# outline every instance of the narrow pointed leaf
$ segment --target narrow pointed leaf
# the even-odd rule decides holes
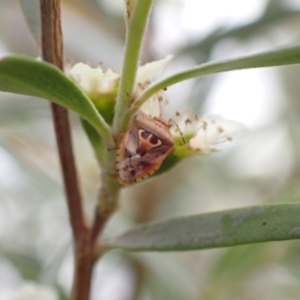
[[[210,62],[202,64],[172,75],[153,84],[146,89],[143,93],[135,102],[139,103],[132,108],[133,113],[150,97],[159,91],[177,83],[188,79],[210,75],[223,72],[246,69],[279,66],[296,64],[300,64],[300,44],[296,45],[290,45],[255,54],[242,57],[213,62]]]
[[[108,248],[120,248],[137,251],[179,251],[215,248],[270,241],[276,241],[298,239],[300,238],[300,204],[278,204],[252,207],[248,207],[204,214],[188,216],[157,223],[141,226],[129,231],[118,237],[103,242]]]
[[[91,101],[79,88],[75,83],[66,76],[60,70],[48,63],[24,57],[15,56],[13,57],[7,57],[1,60],[0,61],[0,91],[1,91],[38,97],[46,99],[56,103],[77,113],[91,124],[106,141],[111,140],[110,131],[108,126]]]

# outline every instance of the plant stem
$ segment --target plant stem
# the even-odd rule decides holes
[[[51,106],[53,119],[61,166],[62,170],[68,210],[73,236],[75,243],[75,268],[74,281],[72,291],[72,300],[88,300],[89,296],[91,279],[94,262],[94,246],[91,240],[90,235],[91,231],[87,228],[84,216],[82,204],[82,200],[79,188],[72,146],[71,136],[67,110],[59,105],[52,103]],[[42,49],[43,59],[48,62],[63,70],[63,50],[60,11],[60,0],[40,0],[42,32]]]
[[[136,75],[138,67],[144,32],[148,21],[152,0],[137,0],[134,5],[133,12],[131,10],[131,6],[127,6],[128,11],[126,16],[127,32],[123,65],[120,86],[116,102],[115,113],[113,125],[113,132],[118,139],[119,133],[127,129],[128,125],[128,120],[124,119],[124,116],[128,110],[131,104],[133,96],[133,92],[135,84]]]
[[[116,102],[115,112],[113,124],[113,132],[117,141],[120,137],[120,133],[126,130],[129,122],[123,117],[129,109],[133,95],[135,81],[139,60],[144,31],[147,23],[150,11],[152,0],[137,0],[135,3],[131,1],[127,1],[127,12],[126,17],[127,32],[124,59],[120,86]],[[91,236],[92,241],[96,244],[96,240],[109,217],[115,211],[121,186],[117,180],[116,171],[116,154],[114,149],[106,151],[102,166],[101,187],[99,191],[97,208],[93,225]],[[95,257],[99,258],[99,252],[101,256],[101,245],[95,245]]]
[[[73,236],[75,240],[79,238],[86,229],[82,206],[82,201],[79,189],[76,170],[73,153],[70,129],[68,118],[68,113],[66,109],[56,104],[51,103],[52,114],[59,154],[67,200],[70,220],[73,232]],[[48,62],[63,70],[63,56],[62,35],[60,21],[60,0],[40,0],[41,10],[42,32],[42,49],[43,59]]]

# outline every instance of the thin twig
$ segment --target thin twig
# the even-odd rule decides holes
[[[83,212],[81,195],[79,189],[72,147],[70,128],[68,118],[68,113],[66,109],[56,104],[52,103],[51,106],[54,125],[59,154],[67,200],[69,215],[75,241],[79,238],[86,229]],[[60,0],[40,0],[41,10],[42,36],[42,51],[43,59],[63,70],[63,55],[62,36],[60,14]]]
[[[69,215],[73,236],[75,243],[75,269],[73,286],[72,291],[72,300],[88,300],[90,291],[91,280],[94,263],[94,246],[91,240],[91,230],[87,227],[85,222],[81,196],[78,183],[77,176],[72,148],[71,136],[67,109],[53,103],[52,102],[51,107],[56,136],[66,195]],[[60,11],[60,0],[40,0],[41,12],[42,34],[42,49],[43,59],[48,62],[53,64],[63,71],[63,50]]]

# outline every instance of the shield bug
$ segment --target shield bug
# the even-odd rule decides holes
[[[165,158],[173,151],[174,145],[174,139],[170,132],[170,122],[158,117],[151,118],[141,114],[135,117],[128,131],[124,136],[117,150],[117,168],[119,175],[119,181],[126,185],[143,179],[149,176],[158,170]]]

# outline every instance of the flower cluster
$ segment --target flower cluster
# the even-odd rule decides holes
[[[96,68],[92,68],[88,65],[83,63],[77,63],[71,68],[67,71],[69,76],[74,82],[78,84],[80,88],[84,91],[94,104],[97,109],[104,118],[108,124],[112,124],[115,103],[115,99],[118,91],[120,76],[118,73],[110,69],[103,71],[100,65]]]
[[[174,139],[174,156],[183,157],[198,154],[209,154],[217,150],[216,145],[226,141],[230,141],[233,135],[244,129],[244,126],[235,122],[226,120],[217,116],[212,116],[201,118],[192,115],[191,111],[188,110],[182,114],[177,112],[171,127],[170,131]],[[96,68],[92,68],[82,63],[73,66],[69,71],[69,75],[86,93],[95,104],[94,98],[102,99],[104,95],[116,95],[120,78],[120,74],[111,70],[103,71],[100,67]],[[164,59],[146,64],[138,69],[134,91],[134,99],[136,99],[151,83],[155,75],[168,63],[172,56],[168,56]],[[145,102],[140,108],[139,113],[153,118],[156,117],[162,118],[161,111],[161,104],[166,101],[163,91],[160,91]]]

